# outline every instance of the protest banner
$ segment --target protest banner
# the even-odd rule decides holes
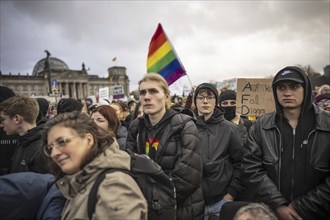
[[[99,88],[99,92],[98,97],[99,100],[104,100],[102,99],[108,100],[109,98],[109,87],[102,87],[104,88]]]
[[[245,78],[237,78],[237,94],[236,101],[237,103],[236,112],[244,116],[257,117],[265,113],[271,112],[275,110],[275,106],[274,101],[272,89],[272,79],[267,79]]]
[[[110,87],[112,88],[112,93],[113,99],[120,99],[125,97],[125,95],[123,85],[118,85]]]

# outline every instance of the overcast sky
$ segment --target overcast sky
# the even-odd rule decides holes
[[[107,75],[107,69],[113,65],[126,66],[132,89],[137,89],[137,81],[143,77],[146,72],[146,59],[151,38],[160,22],[183,64],[193,84],[211,81],[220,81],[237,77],[261,77],[272,76],[280,69],[288,65],[310,65],[317,71],[323,74],[323,68],[330,63],[330,7],[329,0],[321,1],[213,1],[72,1],[1,1],[0,28],[0,69],[3,74],[31,73],[35,64],[46,56],[44,49],[50,50],[51,55],[64,61],[71,69],[79,70],[83,61],[89,70],[89,74],[96,74],[102,77]],[[112,62],[113,57],[117,57],[117,63]],[[185,76],[182,81],[189,82]]]

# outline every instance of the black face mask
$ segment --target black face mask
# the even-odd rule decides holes
[[[222,107],[224,110],[225,111],[224,116],[227,120],[231,121],[236,115],[236,106],[228,106],[226,107]]]

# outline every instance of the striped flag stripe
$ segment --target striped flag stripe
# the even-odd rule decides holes
[[[149,68],[148,67],[148,72],[159,72],[157,71],[161,70],[169,64],[175,59],[176,59],[176,56],[173,51],[169,51],[169,53],[167,54],[159,60],[159,61]]]
[[[152,56],[154,52],[156,52],[158,48],[162,46],[167,40],[165,34],[163,33],[161,33],[155,41],[151,42],[150,46],[149,47],[148,57]]]

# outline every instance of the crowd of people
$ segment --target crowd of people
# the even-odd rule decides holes
[[[228,89],[219,92],[212,83],[202,83],[194,88],[186,99],[171,97],[169,86],[162,76],[156,73],[147,74],[138,83],[139,100],[130,99],[126,102],[101,100],[97,104],[88,98],[82,101],[71,98],[63,98],[54,107],[42,98],[36,99],[15,94],[10,88],[0,86],[0,219],[88,219],[88,196],[97,177],[107,169],[116,168],[118,172],[107,173],[99,186],[96,207],[91,219],[148,219],[148,201],[140,187],[129,173],[131,166],[130,152],[146,155],[159,165],[160,169],[172,180],[175,189],[176,207],[176,219],[181,220],[245,219],[294,220],[330,219],[330,85],[323,85],[314,95],[309,77],[299,67],[289,66],[278,71],[272,82],[275,111],[259,116],[256,121],[252,121],[236,112],[236,92]]]

